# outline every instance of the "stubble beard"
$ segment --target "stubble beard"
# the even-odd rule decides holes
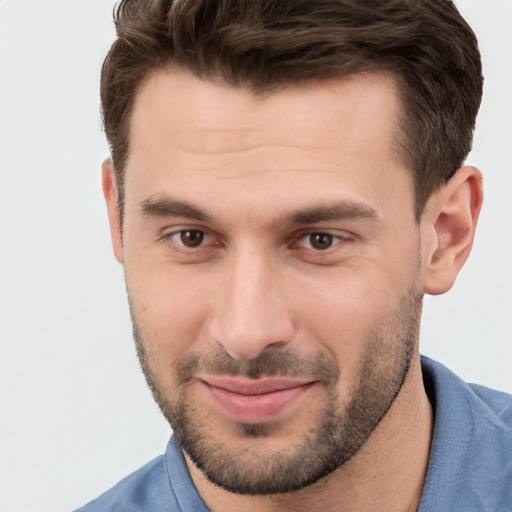
[[[417,345],[422,298],[412,287],[391,316],[378,319],[365,340],[368,348],[361,362],[347,402],[341,403],[337,387],[341,371],[336,362],[321,355],[306,359],[291,350],[263,354],[257,358],[245,361],[234,360],[226,353],[212,355],[205,364],[220,374],[240,375],[245,377],[315,375],[324,389],[326,399],[322,410],[315,414],[317,421],[294,445],[278,451],[250,450],[251,438],[260,440],[268,437],[270,447],[275,424],[237,424],[238,440],[247,439],[246,448],[234,448],[235,444],[222,442],[214,433],[192,401],[190,387],[195,371],[206,362],[202,356],[192,354],[179,361],[175,386],[172,392],[164,387],[155,373],[142,328],[131,305],[134,337],[141,366],[149,386],[158,405],[171,426],[182,449],[211,482],[224,489],[238,494],[253,495],[267,495],[285,493],[301,489],[316,482],[336,470],[357,453],[386,414],[398,395],[406,379]]]

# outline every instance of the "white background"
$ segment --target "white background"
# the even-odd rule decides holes
[[[100,124],[98,92],[99,67],[113,37],[111,14],[113,0],[0,0],[0,512],[64,512],[83,504],[165,449],[170,430],[154,405],[138,367],[133,346],[121,270],[111,255],[107,223],[100,191],[100,162],[108,154]],[[426,300],[422,337],[422,351],[448,365],[464,378],[512,392],[512,170],[510,166],[512,103],[512,0],[459,0],[458,4],[479,37],[486,75],[485,96],[470,162],[484,170],[486,199],[474,251],[455,288],[447,295]]]

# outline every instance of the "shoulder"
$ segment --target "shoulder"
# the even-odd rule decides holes
[[[168,480],[164,455],[156,458],[122,480],[111,489],[75,512],[108,512],[112,511],[135,512],[141,512],[145,510],[174,511],[179,509],[171,506],[174,502]],[[154,506],[159,504],[164,505],[160,508]]]
[[[477,384],[468,384],[441,364],[422,356],[422,367],[425,384],[429,397],[434,403],[436,415],[440,414],[448,419],[452,417],[454,412],[465,417],[471,416],[474,422],[478,423],[481,428],[490,428],[505,432],[510,432],[512,425],[512,395]]]
[[[496,420],[499,425],[506,429],[512,428],[512,395],[492,389],[476,384],[468,384],[469,387],[481,403],[486,406],[488,415]]]
[[[135,472],[123,479],[118,484],[95,500],[74,512],[146,512],[150,511],[167,512],[191,511],[198,512],[208,512],[206,506],[194,486],[177,440],[172,436],[167,446],[165,455],[159,456]]]
[[[422,364],[425,386],[435,412],[435,421],[429,466],[420,511],[508,510],[512,501],[512,395],[474,384],[468,384],[442,365],[427,358],[422,358]]]

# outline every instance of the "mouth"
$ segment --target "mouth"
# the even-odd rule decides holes
[[[274,421],[298,404],[316,383],[316,381],[304,381],[282,378],[263,378],[255,381],[243,378],[222,376],[218,377],[207,377],[200,380],[221,413],[230,419],[242,423],[261,423]]]

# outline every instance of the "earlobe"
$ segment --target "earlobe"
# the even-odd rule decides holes
[[[466,166],[461,168],[428,202],[422,222],[422,230],[424,234],[422,241],[423,247],[422,253],[424,270],[423,275],[423,287],[425,293],[436,295],[444,293],[452,287],[459,272],[466,261],[471,250],[483,198],[482,181],[482,176],[479,170],[473,167]]]
[[[114,172],[114,168],[111,159],[106,159],[102,165],[102,187],[107,209],[112,243],[114,255],[119,262],[123,264],[124,258],[124,254],[122,240],[122,230],[116,182]]]

